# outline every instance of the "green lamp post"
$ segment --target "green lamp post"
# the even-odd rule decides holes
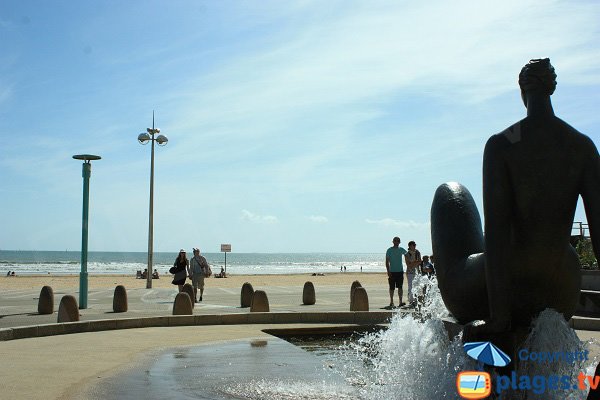
[[[83,201],[82,224],[82,235],[81,258],[80,286],[79,295],[79,309],[87,309],[88,289],[88,276],[87,267],[88,245],[88,228],[89,206],[89,179],[91,175],[91,160],[101,160],[100,156],[85,154],[75,155],[72,158],[85,161],[82,166],[83,188]]]

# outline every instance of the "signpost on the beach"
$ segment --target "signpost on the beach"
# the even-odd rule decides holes
[[[81,259],[80,285],[79,292],[79,309],[87,309],[88,291],[88,277],[87,266],[88,244],[88,228],[89,206],[89,181],[91,174],[91,160],[101,160],[100,156],[85,154],[72,156],[74,159],[83,160],[84,162],[82,166],[83,188],[83,200],[82,223],[82,236]]]
[[[221,244],[221,252],[224,252],[225,256],[225,265],[224,270],[226,276],[226,256],[227,252],[231,252],[231,244]]]

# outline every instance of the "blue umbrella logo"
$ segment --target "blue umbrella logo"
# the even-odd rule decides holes
[[[464,350],[470,357],[478,361],[480,365],[484,364],[499,367],[503,367],[509,364],[511,360],[509,356],[496,346],[490,342],[468,342],[463,345]]]

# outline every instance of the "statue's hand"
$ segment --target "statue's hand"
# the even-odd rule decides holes
[[[507,332],[511,330],[511,324],[509,320],[492,319],[488,320],[479,320],[473,321],[465,325],[463,329],[463,342],[481,341],[491,334],[495,334]]]

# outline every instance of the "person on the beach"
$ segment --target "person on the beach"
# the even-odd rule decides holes
[[[194,256],[190,259],[190,276],[189,276],[192,281],[194,292],[194,302],[202,301],[203,297],[204,285],[204,280],[205,276],[209,276],[209,267],[207,262],[205,258],[200,254],[200,250],[198,248],[194,248],[193,251]],[[197,294],[199,288],[200,289],[200,293],[199,300]]]
[[[188,274],[187,270],[189,269],[189,262],[186,256],[185,250],[181,249],[174,263],[173,267],[170,271],[174,274],[174,278],[171,284],[178,285],[179,292],[181,292],[186,281],[186,277]]]
[[[405,260],[407,267],[406,273],[408,286],[408,297],[409,305],[414,306],[416,300],[413,295],[412,290],[413,283],[418,266],[422,263],[420,252],[416,248],[416,244],[413,240],[408,243],[409,248],[407,253],[405,255]]]
[[[388,277],[390,301],[389,307],[394,307],[393,299],[395,288],[398,288],[399,306],[406,305],[402,302],[403,288],[402,290],[403,283],[404,271],[402,263],[402,257],[406,254],[406,250],[398,245],[402,242],[399,237],[394,237],[392,242],[393,246],[386,251],[386,258],[385,263]]]

